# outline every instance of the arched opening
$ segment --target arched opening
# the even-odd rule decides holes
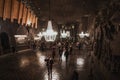
[[[9,37],[7,33],[6,32],[2,32],[1,34],[0,32],[0,38],[1,44],[3,51],[10,49]]]

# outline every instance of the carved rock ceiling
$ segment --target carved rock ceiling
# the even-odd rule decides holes
[[[93,16],[97,13],[100,8],[104,7],[104,5],[105,5],[111,0],[51,0],[51,5],[50,3],[51,9],[51,19],[52,19],[58,22],[62,22],[75,21],[79,21],[81,17],[86,15]],[[49,0],[32,0],[32,2],[35,6],[37,9],[35,10],[38,16],[39,16],[39,20],[45,21],[48,20],[49,16]]]

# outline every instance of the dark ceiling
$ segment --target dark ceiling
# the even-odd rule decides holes
[[[111,1],[109,0],[50,0],[51,4],[50,3],[51,9],[51,18],[56,21],[62,22],[66,21],[79,20],[81,16],[88,15],[95,15],[99,9],[108,3],[108,1]],[[37,15],[39,16],[40,20],[48,20],[49,16],[49,0],[32,0],[32,2],[37,9],[36,10]]]
[[[57,22],[58,23],[68,22],[73,21],[80,21],[81,17],[84,16],[95,16],[101,8],[106,7],[108,3],[109,4],[112,1],[116,1],[114,0],[50,0],[51,4],[50,3],[51,9],[51,19]],[[49,17],[49,0],[23,0],[21,1],[28,2],[28,6],[29,4],[31,8],[39,18],[40,21],[48,21]]]

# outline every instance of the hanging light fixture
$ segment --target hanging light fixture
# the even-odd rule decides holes
[[[66,31],[64,30],[60,32],[61,34],[61,38],[65,38],[70,37],[70,32],[68,31],[64,32]]]
[[[79,34],[80,38],[89,37],[89,35],[91,34],[82,32]]]
[[[70,37],[70,31],[66,31],[67,37]]]
[[[40,32],[37,34],[38,35],[34,37],[34,40],[41,40],[42,36],[43,36],[42,32]]]
[[[86,37],[89,37],[90,35],[87,31],[85,34]]]
[[[56,33],[52,28],[52,22],[50,18],[50,0],[49,1],[49,19],[47,27],[47,29],[44,33],[43,31],[43,35],[45,39],[47,42],[51,42],[55,41],[57,35],[57,31]]]
[[[61,38],[66,38],[67,36],[67,34],[64,29],[62,32],[61,30]]]
[[[85,36],[86,35],[82,32],[79,34],[80,38],[84,38]]]
[[[90,34],[87,30],[87,29],[89,25],[89,19],[90,15],[83,15],[85,16],[81,18],[83,18],[83,21],[84,25],[82,26],[83,30],[80,34],[79,33],[80,38],[89,37],[90,35]],[[87,23],[84,23],[85,22]],[[84,31],[84,32],[83,33],[83,31]]]

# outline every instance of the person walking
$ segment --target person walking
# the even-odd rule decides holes
[[[59,55],[59,60],[61,61],[63,59],[61,59],[63,51],[62,45],[60,48],[59,46],[59,53],[58,51]]]
[[[67,48],[64,54],[66,58],[66,64],[68,62],[69,52]]]
[[[48,76],[50,73],[50,66],[49,68],[50,64],[49,63],[50,59],[48,58],[45,59],[47,69],[48,71]]]
[[[69,54],[71,55],[73,50],[72,45],[70,45],[69,48]]]
[[[56,54],[55,51],[55,45],[53,45],[52,48],[52,58],[54,59]]]
[[[50,75],[50,76],[52,80],[52,75],[53,63],[54,63],[52,58],[50,58],[49,63]]]

